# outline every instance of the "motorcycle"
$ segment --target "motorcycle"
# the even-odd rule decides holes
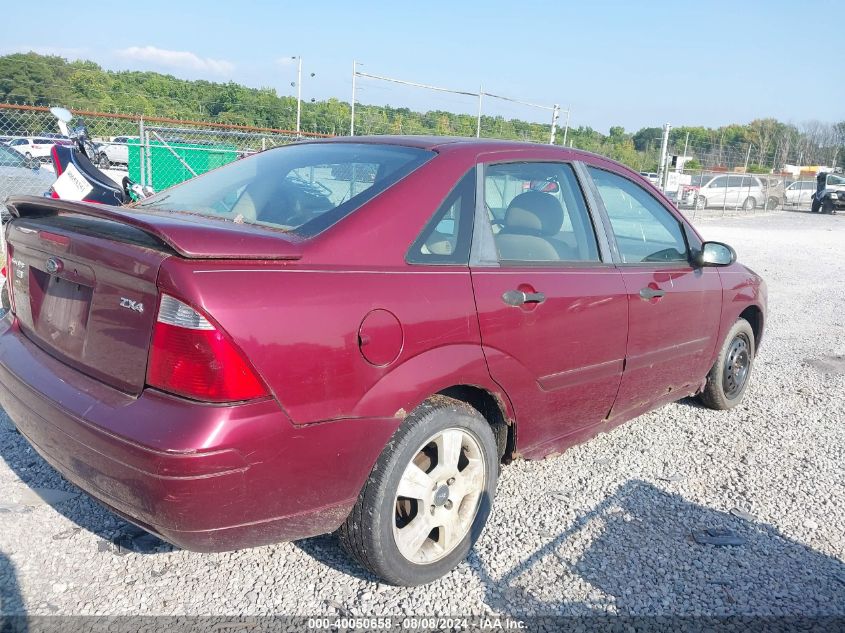
[[[49,195],[54,198],[90,202],[120,206],[149,197],[154,193],[152,188],[135,183],[125,176],[118,184],[97,168],[93,162],[96,158],[97,152],[83,120],[77,119],[73,128],[68,126],[74,118],[69,110],[59,107],[54,107],[49,110],[57,118],[60,130],[74,142],[70,145],[54,145],[51,150],[51,156],[57,177],[50,190]]]

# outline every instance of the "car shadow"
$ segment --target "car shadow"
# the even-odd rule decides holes
[[[677,615],[723,617],[737,613],[758,616],[837,617],[836,626],[845,626],[845,565],[841,560],[817,551],[780,533],[775,527],[750,517],[743,518],[692,502],[645,481],[629,480],[608,498],[570,522],[551,530],[545,525],[548,541],[517,565],[500,575],[491,575],[481,560],[478,566],[489,608],[516,616],[527,614],[581,616],[613,614],[633,616]],[[554,586],[558,583],[571,583],[585,593],[584,600],[559,601]],[[696,538],[717,540],[726,536],[737,540],[735,545],[700,544]],[[572,545],[583,542],[587,544],[575,555]],[[562,503],[551,498],[548,503]]]
[[[0,551],[0,632],[26,633],[27,629],[25,616],[26,610],[18,582],[15,568],[12,562],[6,554]]]
[[[0,408],[0,456],[20,480],[34,492],[33,498],[43,498],[38,502],[49,505],[80,528],[92,533],[102,539],[97,547],[122,554],[129,553],[154,554],[175,550],[173,546],[135,526],[112,512],[65,479],[37,453],[17,430]],[[55,540],[69,538],[74,531],[56,526],[56,534],[48,535]]]
[[[656,615],[668,617],[707,618],[716,631],[727,617],[749,616],[748,628],[765,631],[770,623],[777,629],[779,623],[761,618],[804,618],[803,624],[824,622],[825,630],[845,630],[845,563],[787,537],[772,526],[748,516],[744,518],[692,502],[645,481],[629,480],[604,501],[559,526],[542,525],[542,536],[548,540],[519,563],[502,573],[490,573],[489,552],[471,551],[468,564],[481,581],[486,610],[513,617],[564,616],[598,624],[602,618],[624,616],[639,620],[648,629]],[[297,542],[299,549],[335,570],[371,583],[379,580],[350,561],[334,537],[324,536]],[[735,545],[700,544],[692,534],[702,539],[735,539]],[[568,584],[567,594],[580,596],[576,600],[560,600],[560,584]],[[543,498],[546,503],[565,503],[551,496]],[[803,623],[793,620],[786,628]],[[513,521],[525,521],[522,514]],[[497,551],[508,552],[506,545]]]

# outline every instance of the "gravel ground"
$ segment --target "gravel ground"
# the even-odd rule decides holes
[[[768,280],[771,309],[766,336],[744,404],[728,413],[711,412],[687,400],[644,416],[551,460],[514,463],[503,470],[493,515],[469,560],[443,579],[423,588],[408,589],[383,586],[348,562],[332,536],[232,553],[206,555],[179,551],[139,533],[69,485],[39,458],[2,415],[0,428],[0,612],[40,614],[269,614],[334,615],[531,614],[845,615],[845,277],[840,273],[845,246],[845,217],[782,212],[767,215],[696,220],[707,237],[731,242],[743,260]],[[696,542],[693,532],[723,529],[740,544],[720,547]],[[40,487],[49,504],[32,492]]]

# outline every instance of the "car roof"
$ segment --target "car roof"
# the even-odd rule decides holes
[[[494,139],[484,139],[471,137],[412,135],[367,135],[351,137],[347,136],[304,141],[310,143],[354,143],[396,145],[435,151],[458,149],[463,150],[493,152],[498,151],[534,149],[554,149],[567,152],[571,156],[593,156],[607,160],[606,158],[588,151],[580,150],[562,146],[522,141]]]

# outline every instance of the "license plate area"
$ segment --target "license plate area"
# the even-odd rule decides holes
[[[48,342],[56,349],[76,358],[81,355],[84,346],[93,292],[93,287],[30,267],[30,290],[31,312],[35,331],[39,337]]]

